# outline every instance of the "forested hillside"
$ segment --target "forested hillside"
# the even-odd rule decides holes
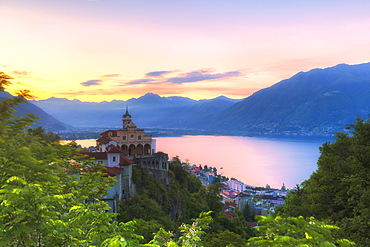
[[[351,134],[345,133],[337,133],[334,143],[325,143],[320,149],[321,155],[318,161],[318,169],[294,191],[290,193],[286,200],[284,205],[279,209],[280,214],[284,216],[313,216],[321,220],[329,222],[333,222],[343,229],[342,235],[356,242],[360,246],[370,246],[370,226],[369,222],[370,214],[370,182],[370,122],[358,119],[356,124],[350,126]]]
[[[121,204],[120,214],[117,219],[124,222],[136,219],[140,219],[140,226],[136,233],[145,237],[143,243],[152,239],[152,232],[156,232],[161,227],[167,230],[174,231],[176,235],[180,233],[177,230],[182,223],[190,224],[200,213],[210,211],[213,221],[203,238],[203,244],[210,247],[217,246],[225,246],[214,243],[228,241],[228,243],[237,246],[242,246],[250,237],[254,235],[254,231],[247,225],[244,217],[240,212],[236,211],[232,219],[228,218],[224,212],[220,194],[221,190],[219,183],[209,185],[208,187],[203,186],[199,178],[192,174],[183,166],[178,158],[174,158],[170,164],[169,171],[170,183],[166,185],[150,177],[145,170],[135,165],[133,175],[133,179],[139,192],[130,200]]]

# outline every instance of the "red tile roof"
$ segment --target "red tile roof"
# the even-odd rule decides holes
[[[108,153],[121,153],[121,149],[120,151],[116,146],[112,145],[111,144],[108,148]]]
[[[224,212],[227,217],[231,219],[233,219],[234,213],[230,211],[225,211],[227,212]]]
[[[228,188],[227,184],[223,183],[220,183],[220,186],[223,188]]]
[[[119,165],[127,165],[135,163],[133,161],[126,158],[122,156],[120,156],[120,161]]]
[[[97,138],[97,142],[104,144],[109,142],[113,140],[107,136],[104,136],[100,137],[98,140]]]
[[[99,135],[104,136],[108,136],[108,133],[111,132],[112,134],[112,136],[117,136],[117,130],[109,130],[105,131]]]
[[[123,168],[115,167],[104,167],[106,168],[102,171],[104,172],[111,176],[116,175],[120,173],[124,170]]]

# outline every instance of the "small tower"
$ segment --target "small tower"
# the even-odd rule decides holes
[[[127,129],[130,124],[132,121],[131,116],[128,111],[128,106],[126,106],[126,111],[124,115],[122,117],[122,123],[123,129]]]

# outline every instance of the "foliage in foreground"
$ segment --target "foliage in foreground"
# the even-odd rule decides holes
[[[305,218],[301,216],[299,217],[290,217],[284,218],[280,216],[275,217],[271,215],[269,216],[258,216],[258,221],[259,225],[258,230],[260,236],[250,238],[248,242],[248,246],[264,246],[268,247],[289,246],[331,246],[352,246],[356,244],[346,239],[337,239],[333,233],[339,229],[339,227],[315,220],[313,217]]]
[[[23,117],[15,117],[13,107],[18,104],[25,103],[25,98],[29,97],[28,92],[21,92],[17,97],[7,98],[0,101],[0,246],[89,246],[93,243],[99,243],[106,239],[114,236],[125,228],[125,224],[119,224],[111,219],[117,215],[106,212],[110,209],[106,203],[100,200],[106,193],[107,189],[113,185],[114,179],[105,175],[102,171],[103,167],[89,162],[81,162],[82,157],[74,156],[76,149],[68,145],[64,146],[59,144],[58,139],[40,128],[33,130],[28,130],[29,126],[35,121],[35,117],[30,115]],[[9,85],[10,77],[0,72],[0,90],[4,91],[5,86]]]
[[[360,246],[370,246],[370,223],[369,225],[370,214],[370,122],[357,119],[356,123],[348,127],[351,133],[337,133],[334,143],[324,143],[320,149],[321,153],[318,162],[318,169],[313,173],[309,179],[305,181],[294,191],[289,194],[284,205],[278,208],[278,212],[282,215],[287,216],[313,216],[319,220],[325,220],[330,221],[339,226],[342,230],[339,234],[355,242]]]

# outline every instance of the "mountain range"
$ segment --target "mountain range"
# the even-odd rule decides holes
[[[50,131],[55,131],[64,130],[72,127],[58,120],[52,116],[48,114],[43,110],[39,107],[31,103],[24,103],[19,105],[15,106],[15,116],[25,116],[30,113],[31,113],[39,117],[40,119],[34,124],[30,127],[35,127],[42,126],[45,130]],[[1,92],[0,90],[0,100],[12,97],[11,93],[5,92]]]
[[[267,88],[258,91],[243,100],[232,99],[222,96],[208,100],[195,100],[184,97],[163,97],[150,93],[143,96],[125,101],[114,100],[110,102],[84,102],[53,97],[45,100],[34,100],[26,107],[33,108],[42,119],[39,124],[49,126],[49,129],[66,128],[70,125],[77,127],[88,127],[119,128],[121,124],[121,117],[124,113],[127,105],[135,123],[140,128],[160,128],[190,130],[205,130],[211,133],[250,135],[331,135],[338,131],[342,131],[358,117],[367,119],[370,108],[370,63],[354,65],[340,64],[333,67],[322,69],[314,69],[307,72],[300,72],[290,78],[279,82]],[[20,113],[26,110],[21,106],[16,110]]]
[[[218,114],[232,105],[239,101],[222,96],[208,100],[195,100],[184,97],[162,97],[155,94],[149,93],[138,98],[133,98],[126,101],[114,100],[110,102],[82,102],[78,100],[70,100],[62,98],[50,98],[45,100],[31,101],[34,104],[38,106],[65,123],[78,127],[121,127],[121,117],[125,111],[127,105],[136,125],[142,128],[148,127],[157,128],[180,128],[178,129],[190,128],[201,129],[206,127],[210,119],[213,119]]]

